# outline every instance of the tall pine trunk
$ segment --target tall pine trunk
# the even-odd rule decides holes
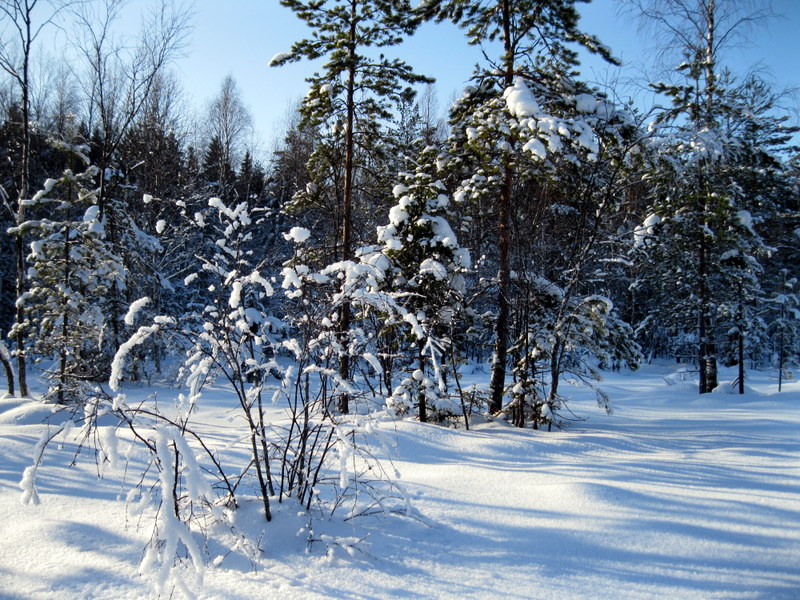
[[[67,341],[68,337],[70,324],[69,317],[69,299],[67,295],[70,285],[71,270],[70,255],[71,250],[70,239],[70,225],[65,226],[65,238],[62,258],[64,261],[64,276],[63,283],[65,292],[62,302],[62,312],[61,335],[62,339],[59,351],[59,376],[58,403],[63,405],[65,401],[65,391],[67,387],[67,378],[68,358],[69,350]]]
[[[499,251],[498,278],[498,315],[495,328],[495,345],[490,385],[490,400],[489,409],[490,413],[499,412],[502,408],[505,384],[509,332],[510,310],[509,292],[510,282],[510,221],[511,197],[513,192],[514,170],[507,158],[499,201],[498,245]],[[511,37],[511,11],[510,0],[502,0],[501,4],[503,27],[504,57],[505,68],[504,77],[505,90],[513,85],[514,71],[514,55]],[[507,140],[513,148],[513,138],[509,135]]]
[[[701,232],[702,237],[698,250],[698,274],[699,296],[698,320],[699,356],[699,394],[711,393],[717,385],[716,345],[713,340],[713,330],[710,312],[710,294],[708,278],[708,253],[706,236],[705,232]]]
[[[427,422],[428,419],[427,414],[427,404],[424,389],[420,389],[418,396],[418,409],[419,421],[423,423]],[[418,367],[420,371],[425,372],[425,362],[422,343],[418,343]]]
[[[737,319],[738,323],[737,330],[738,373],[738,393],[742,396],[745,392],[744,339],[744,333],[745,329],[744,316],[743,287],[741,280],[738,283],[738,296]]]
[[[347,106],[345,140],[345,175],[342,212],[342,260],[348,260],[352,259],[352,206],[354,167],[354,141],[356,57],[355,53],[357,40],[356,17],[356,0],[351,0],[350,26],[348,55],[349,59],[346,99]],[[350,359],[348,351],[348,342],[351,319],[351,307],[349,301],[344,301],[341,307],[338,326],[340,343],[342,347],[339,359],[339,375],[343,381],[349,379],[350,365]],[[349,395],[343,391],[339,397],[338,407],[340,412],[344,414],[349,413]]]

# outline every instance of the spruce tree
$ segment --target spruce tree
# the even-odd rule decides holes
[[[414,319],[402,322],[400,338],[411,345],[416,362],[414,369],[395,390],[389,400],[389,405],[399,412],[405,412],[416,402],[420,421],[427,422],[429,411],[438,418],[455,413],[447,397],[447,389],[443,376],[443,369],[454,350],[453,333],[464,307],[465,281],[464,275],[471,265],[468,251],[459,246],[456,235],[448,223],[447,212],[450,201],[443,184],[436,180],[422,166],[417,172],[401,175],[401,181],[393,190],[397,203],[389,212],[390,223],[378,229],[379,254],[385,258],[383,283],[379,288],[395,297],[396,304]]]
[[[226,200],[230,195],[231,187],[234,181],[235,176],[232,166],[228,161],[222,144],[219,138],[214,136],[210,141],[203,160],[201,175],[203,179],[206,183],[214,188],[214,195]]]
[[[107,315],[102,309],[102,300],[115,285],[124,287],[125,271],[120,258],[113,253],[106,239],[94,186],[99,170],[91,165],[81,174],[67,169],[58,180],[48,179],[30,203],[34,209],[46,206],[48,217],[26,221],[20,228],[22,233],[32,239],[29,261],[30,289],[18,301],[31,325],[31,347],[38,360],[46,364],[45,372],[51,381],[47,396],[60,403],[79,400],[84,382],[103,380],[111,361],[103,353],[102,339],[109,324]],[[62,145],[63,150],[88,163],[84,147]]]

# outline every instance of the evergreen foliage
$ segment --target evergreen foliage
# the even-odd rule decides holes
[[[398,336],[392,331],[384,331],[397,346],[392,350],[402,356],[416,357],[413,373],[407,373],[389,399],[389,404],[397,413],[406,414],[416,403],[420,421],[426,421],[430,412],[436,420],[457,414],[457,405],[448,398],[449,391],[444,379],[444,371],[456,350],[453,339],[463,313],[466,281],[464,275],[471,267],[469,253],[459,246],[457,238],[447,219],[447,211],[450,201],[441,182],[433,179],[422,166],[416,173],[403,175],[393,191],[398,203],[389,210],[389,224],[378,229],[379,257],[383,258],[383,289],[391,295],[406,314],[414,315],[415,321],[402,321],[403,332]]]

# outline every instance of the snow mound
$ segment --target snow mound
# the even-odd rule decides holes
[[[10,398],[0,400],[0,425],[40,425],[54,415],[55,409],[55,405],[38,402],[30,399]]]
[[[762,396],[760,393],[748,385],[744,385],[744,394],[739,394],[738,382],[734,381],[721,381],[715,389],[711,392],[715,394],[735,395],[744,397],[755,396]]]

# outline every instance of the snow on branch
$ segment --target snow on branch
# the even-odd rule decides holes
[[[127,356],[133,348],[145,342],[149,337],[160,329],[160,324],[156,324],[149,326],[142,326],[129,340],[122,344],[116,353],[112,362],[111,369],[111,373],[108,384],[113,391],[119,391],[119,383],[121,379],[125,360]]]
[[[138,300],[134,301],[130,306],[126,315],[124,319],[125,324],[129,326],[133,326],[135,321],[136,314],[143,308],[151,302],[150,297],[143,297]]]

